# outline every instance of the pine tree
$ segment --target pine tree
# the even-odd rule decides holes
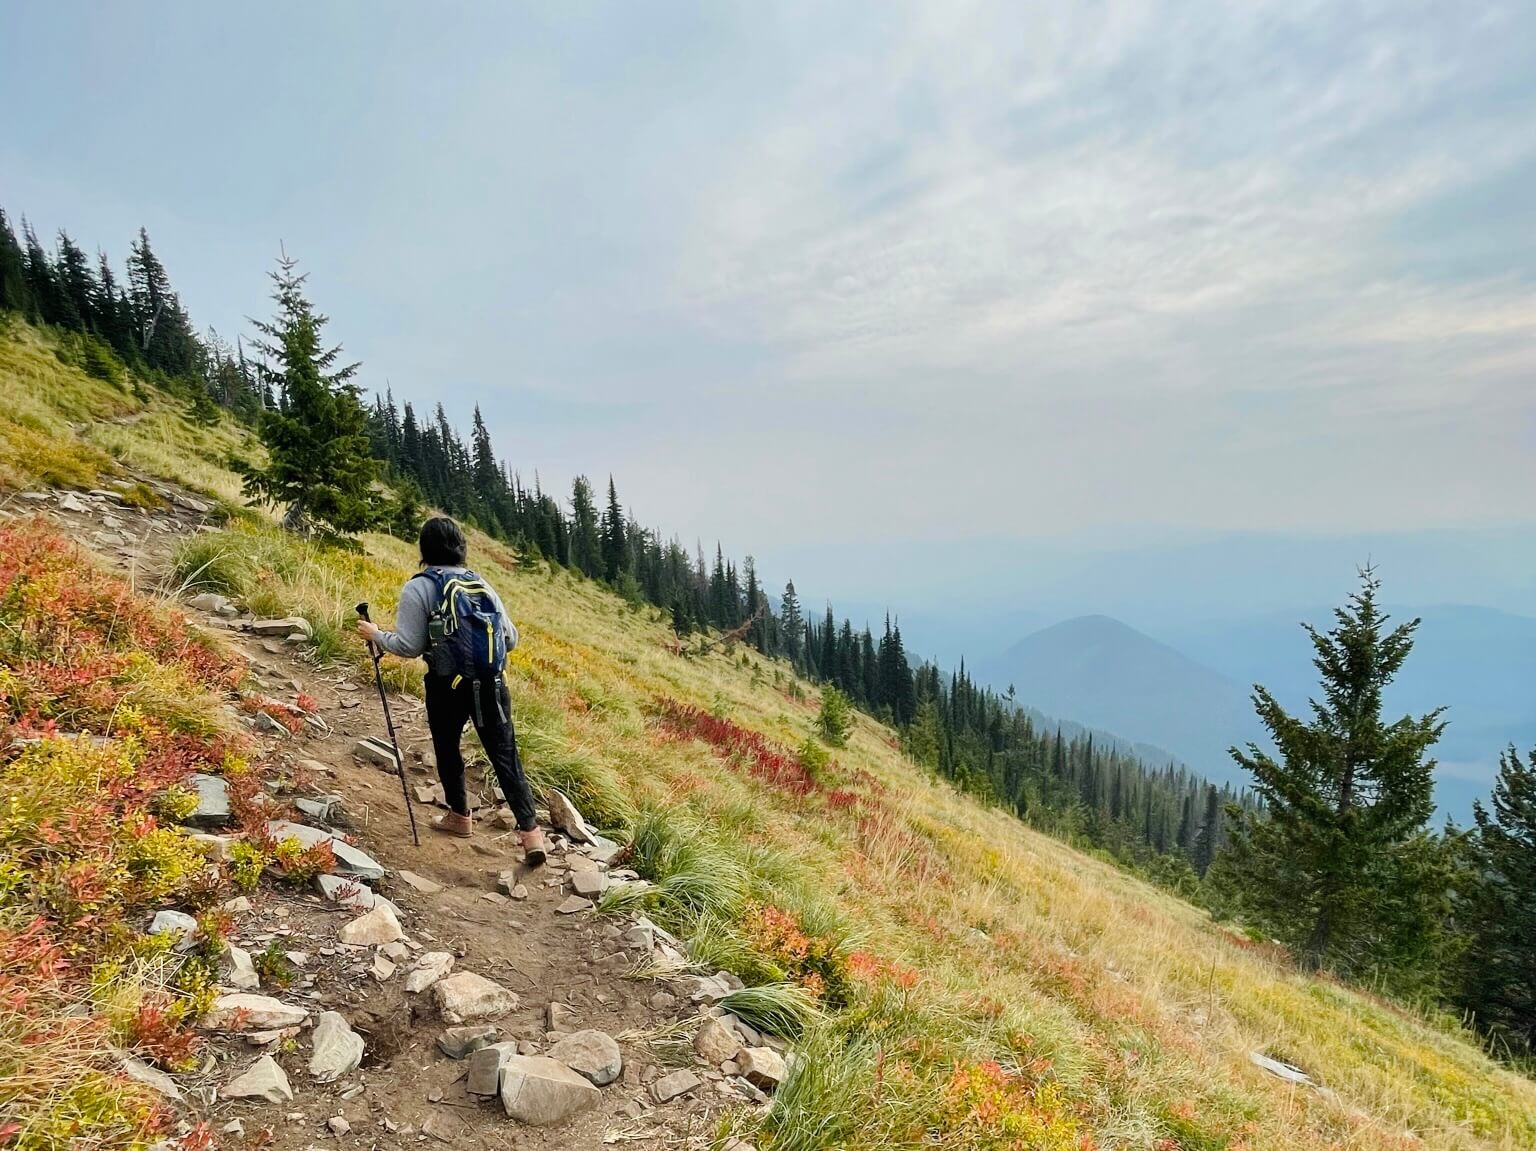
[[[604,577],[611,583],[617,583],[621,572],[628,570],[628,555],[623,512],[617,496],[615,482],[610,474],[607,497],[607,505],[603,514],[601,528],[601,552]]]
[[[1481,1029],[1506,1037],[1516,1046],[1536,1053],[1536,749],[1523,761],[1512,746],[1501,758],[1489,812],[1480,801],[1474,804],[1475,833],[1470,844],[1476,878],[1463,911],[1470,938],[1456,997],[1460,1005],[1473,1013]]]
[[[279,270],[271,274],[277,311],[274,320],[255,324],[263,339],[256,345],[272,362],[259,368],[264,381],[278,393],[278,408],[263,413],[260,430],[269,455],[267,467],[247,470],[244,489],[253,498],[287,508],[285,524],[306,531],[313,523],[340,534],[363,530],[379,518],[373,506],[371,488],[376,466],[370,456],[366,414],[351,383],[357,364],[336,367],[341,347],[322,348],[319,337],[327,318],[313,310],[303,291],[305,277],[296,272],[296,261],[285,255],[279,261]]]
[[[1399,848],[1404,848],[1431,815],[1434,761],[1425,755],[1444,729],[1437,710],[1418,718],[1405,716],[1387,725],[1381,718],[1382,694],[1410,654],[1418,619],[1384,632],[1387,618],[1377,606],[1378,579],[1369,567],[1361,572],[1361,587],[1335,615],[1336,626],[1325,634],[1307,625],[1322,686],[1323,700],[1313,702],[1310,724],[1288,714],[1264,687],[1255,685],[1254,707],[1280,753],[1278,761],[1251,743],[1246,752],[1232,748],[1233,759],[1254,775],[1255,789],[1266,805],[1267,818],[1244,817],[1229,829],[1231,871],[1243,909],[1267,931],[1296,948],[1309,969],[1327,963],[1360,969],[1373,965],[1372,942],[1387,930],[1380,917],[1388,911],[1376,891]]]
[[[151,247],[147,231],[141,227],[137,242],[132,247],[128,261],[129,295],[135,316],[136,335],[145,364],[174,378],[195,375],[199,356],[199,346],[188,319],[170,285],[168,274]]]
[[[1186,793],[1183,798],[1179,826],[1175,838],[1175,842],[1179,849],[1187,854],[1192,851],[1195,834],[1193,795]]]
[[[788,580],[781,601],[779,615],[783,637],[785,652],[793,666],[798,669],[802,667],[802,657],[804,637],[804,620],[801,607],[793,581]]]
[[[821,707],[817,723],[818,734],[828,745],[839,748],[845,746],[852,727],[851,707],[846,696],[835,687],[829,686],[823,689]]]
[[[1221,826],[1221,810],[1219,793],[1213,785],[1207,784],[1202,822],[1191,852],[1193,867],[1202,878],[1206,874],[1220,846]]]
[[[571,565],[589,578],[598,578],[602,573],[602,556],[597,513],[589,480],[584,476],[577,476],[573,483],[572,494],[572,514],[570,528]]]
[[[0,311],[13,311],[30,315],[34,309],[27,281],[27,266],[25,254],[2,208],[0,211]]]
[[[99,289],[89,261],[84,252],[71,239],[63,229],[58,232],[57,255],[55,265],[61,303],[65,311],[65,325],[74,329],[99,334],[95,306]]]

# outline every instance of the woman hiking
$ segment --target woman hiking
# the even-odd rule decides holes
[[[422,570],[404,584],[396,614],[396,631],[387,631],[366,620],[357,625],[362,638],[401,658],[425,657],[425,704],[439,776],[449,812],[429,821],[434,831],[469,838],[473,831],[460,743],[466,723],[472,723],[491,763],[502,792],[515,815],[527,864],[536,868],[546,860],[544,837],[536,819],[533,798],[518,753],[508,691],[502,673],[506,655],[518,643],[518,635],[495,589],[466,567],[467,543],[456,521],[439,515],[425,521],[418,536]]]

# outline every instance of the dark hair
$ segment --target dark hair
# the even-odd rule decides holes
[[[461,529],[453,519],[443,516],[437,516],[427,519],[420,530],[419,545],[422,564],[430,566],[463,566],[467,554],[467,544]]]

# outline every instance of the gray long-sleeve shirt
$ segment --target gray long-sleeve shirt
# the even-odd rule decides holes
[[[403,587],[396,613],[395,631],[380,630],[376,640],[382,649],[397,656],[408,658],[419,656],[425,652],[429,641],[429,618],[435,605],[436,585],[430,578],[413,578]],[[503,621],[506,649],[510,652],[518,645],[518,633],[496,591],[492,588],[489,593]],[[443,566],[425,569],[453,574],[462,574],[469,570],[465,567]]]

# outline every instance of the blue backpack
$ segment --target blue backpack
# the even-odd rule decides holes
[[[507,655],[507,626],[488,585],[472,571],[454,572],[430,569],[420,574],[434,582],[436,594],[428,625],[429,646],[426,655],[430,673],[449,679],[455,688],[462,680],[493,679],[501,674]]]

